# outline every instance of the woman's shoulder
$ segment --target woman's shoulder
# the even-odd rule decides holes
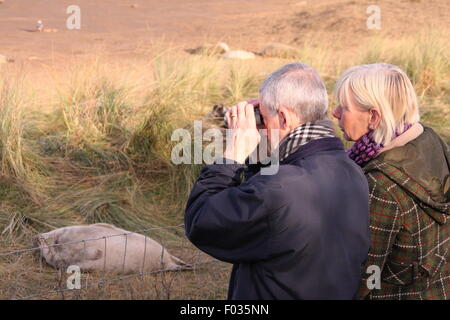
[[[401,187],[401,181],[403,177],[399,177],[399,175],[403,176],[403,173],[396,168],[385,163],[380,162],[376,161],[371,161],[364,169],[364,173],[367,179],[370,195],[371,197],[375,196],[394,201],[404,198],[404,191]]]
[[[417,205],[425,209],[428,215],[432,216],[434,220],[444,223],[450,213],[450,202],[448,198],[447,193],[443,191],[443,185],[446,181],[435,179],[428,181],[426,177],[425,167],[415,175],[410,175],[402,169],[387,162],[380,161],[379,159],[374,159],[363,168],[369,185],[369,190],[371,198],[375,197],[391,201],[395,201],[404,212],[408,212]]]
[[[432,165],[437,162],[444,163],[448,166],[450,157],[448,145],[443,140],[432,128],[423,126],[423,132],[418,136],[404,145],[393,148],[381,153],[375,158],[379,161],[389,163],[395,165],[404,165],[407,161],[409,164]],[[414,158],[414,162],[410,160]]]
[[[448,202],[448,182],[450,175],[450,156],[448,148],[444,141],[430,128],[424,126],[424,132],[415,139],[403,146],[392,149],[382,153],[366,165],[363,169],[366,175],[375,172],[380,172],[404,188],[409,189],[415,194],[419,190],[436,201],[441,202]]]

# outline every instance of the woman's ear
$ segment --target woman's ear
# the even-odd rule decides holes
[[[381,120],[381,114],[379,110],[374,108],[369,110],[369,128],[372,130],[376,129],[379,127]]]

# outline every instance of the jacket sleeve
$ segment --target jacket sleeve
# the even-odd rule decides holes
[[[400,206],[389,191],[375,179],[373,174],[368,173],[369,189],[370,219],[370,230],[371,244],[367,260],[363,269],[363,275],[358,295],[359,299],[365,299],[373,289],[368,288],[367,279],[374,273],[367,273],[369,266],[378,266],[380,271],[380,283],[381,281],[381,274],[388,258],[390,254],[397,235],[400,230],[401,225],[401,217]]]
[[[198,179],[191,192],[185,212],[185,228],[186,234],[190,241],[203,251],[220,260],[232,263],[249,262],[264,259],[268,254],[269,225],[268,220],[271,211],[267,206],[267,192],[263,185],[262,179],[253,178],[241,184],[240,175],[244,167],[237,164],[214,164],[204,167]]]

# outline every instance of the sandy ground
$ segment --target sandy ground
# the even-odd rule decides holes
[[[228,42],[231,47],[257,51],[271,41],[300,45],[306,37],[313,37],[317,39],[331,38],[337,46],[352,48],[361,43],[361,39],[381,31],[368,30],[365,23],[368,15],[365,10],[374,1],[322,0],[309,1],[287,0],[121,0],[38,0],[4,0],[0,5],[0,53],[17,61],[64,62],[67,56],[83,56],[96,53],[101,50],[113,56],[130,57],[145,53],[151,43],[162,39],[181,48],[191,48],[208,41],[214,42],[220,40]],[[429,26],[436,28],[446,27],[450,18],[450,0],[381,0],[377,2],[382,11],[382,32],[393,37],[414,33],[421,28]],[[75,3],[81,8],[81,30],[66,29],[67,7]],[[42,20],[46,29],[57,29],[57,32],[49,33],[29,32],[34,29],[38,20]]]
[[[167,0],[163,1],[149,0],[121,1],[111,0],[91,1],[81,0],[76,2],[81,9],[81,30],[67,30],[65,21],[69,15],[64,11],[74,0],[41,0],[37,5],[36,1],[24,0],[6,0],[0,7],[1,53],[19,60],[34,57],[45,60],[50,58],[59,59],[67,55],[81,55],[90,53],[101,48],[112,54],[137,54],[152,41],[158,41],[162,38],[176,45],[191,47],[200,44],[209,39],[213,41],[221,40],[246,43],[250,40],[268,41],[267,34],[273,21],[286,13],[286,5],[292,6],[293,1],[263,1],[221,0],[217,1],[203,0]],[[38,19],[43,20],[45,28],[59,29],[57,33],[46,33],[28,32],[34,29]],[[269,25],[264,21],[270,21]]]

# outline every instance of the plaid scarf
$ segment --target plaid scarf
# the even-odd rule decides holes
[[[330,137],[335,137],[332,122],[329,120],[320,120],[318,121],[305,123],[293,130],[280,142],[278,150],[279,159],[282,161],[287,158],[290,154],[294,153],[299,147],[306,144],[311,141],[323,138]]]

